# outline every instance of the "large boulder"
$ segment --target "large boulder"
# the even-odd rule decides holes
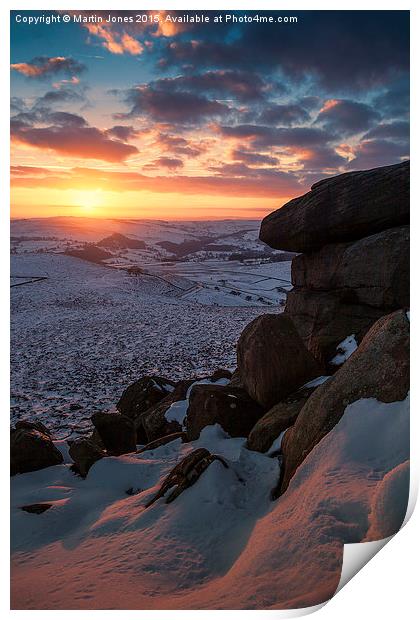
[[[90,438],[81,437],[74,440],[68,440],[69,450],[69,454],[74,462],[74,470],[83,477],[86,477],[91,466],[97,461],[106,456],[106,453]]]
[[[382,402],[400,401],[405,398],[409,389],[409,323],[405,310],[399,310],[378,320],[369,331],[358,348],[348,360],[329,381],[320,386],[308,400],[300,412],[293,427],[287,431],[282,443],[283,461],[281,478],[278,491],[283,494],[296,470],[313,448],[339,421],[348,405],[362,398],[375,398]]]
[[[260,239],[273,248],[298,252],[313,252],[330,243],[351,241],[400,225],[409,224],[409,161],[397,164],[365,171],[350,172],[320,181],[313,185],[310,192],[289,202],[266,217],[261,224]]]
[[[91,419],[95,427],[106,450],[108,455],[116,456],[136,451],[136,433],[134,423],[129,417],[118,413],[110,412],[105,412],[99,411],[92,415]]]
[[[350,335],[354,335],[357,342],[360,342],[371,326],[383,315],[386,310],[365,305],[346,302],[346,294],[339,291],[314,291],[304,288],[295,288],[288,293],[286,302],[285,313],[293,322],[306,347],[321,364],[329,360],[335,355],[337,345]]]
[[[152,375],[154,376],[146,376],[142,377],[137,381],[127,387],[123,393],[117,404],[117,408],[120,413],[134,419],[140,414],[159,402],[174,390],[175,383],[166,378]]]
[[[182,430],[181,424],[175,420],[167,420],[166,413],[173,403],[186,400],[188,389],[194,383],[194,379],[179,381],[176,385],[174,390],[158,403],[136,417],[135,424],[138,442],[144,444],[155,440],[159,438]]]
[[[24,429],[29,430],[33,430],[31,429],[37,430],[42,433],[50,437],[52,437],[51,431],[39,420],[20,420],[16,422],[15,427],[16,430]]]
[[[292,262],[292,284],[296,287],[319,291],[333,291],[340,296],[342,302],[349,304],[363,304],[373,307],[393,310],[409,304],[409,226],[402,226],[387,230],[351,243],[331,244],[314,253],[298,255]]]
[[[264,453],[268,451],[280,434],[294,424],[298,415],[311,394],[317,388],[314,387],[310,388],[302,388],[282,401],[278,403],[260,418],[252,429],[248,436],[247,445],[248,449]]]
[[[266,314],[258,317],[245,328],[240,337],[237,346],[237,361],[241,379],[245,389],[254,400],[266,409],[271,407],[296,390],[310,380],[322,374],[322,368],[305,346],[294,325],[290,318],[283,314]]]
[[[194,440],[198,438],[203,428],[209,425],[219,424],[231,437],[246,437],[257,421],[263,414],[265,410],[257,403],[253,401],[245,390],[228,385],[224,386],[218,385],[197,385],[192,388],[189,400],[186,421],[187,436],[188,440]]]
[[[54,446],[49,433],[42,424],[45,431],[37,428],[37,424],[22,422],[24,423],[17,423],[17,428],[11,429],[10,459],[11,457],[11,475],[39,470],[51,466],[63,463],[63,457],[60,451]]]

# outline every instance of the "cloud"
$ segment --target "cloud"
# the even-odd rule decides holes
[[[183,167],[184,163],[182,159],[163,156],[160,157],[150,164],[143,167],[146,169],[156,169],[161,167],[165,168],[169,170],[175,170]]]
[[[393,142],[386,140],[364,140],[353,149],[354,159],[348,164],[348,168],[353,169],[366,169],[393,164],[409,157],[409,148],[408,144],[402,144]]]
[[[226,126],[218,126],[217,130],[225,137],[240,138],[249,138],[253,147],[261,149],[272,146],[298,147],[313,146],[318,146],[327,143],[333,139],[333,135],[321,129],[312,127],[304,127],[286,128],[280,127],[276,128],[261,125],[245,124],[246,125]]]
[[[145,48],[153,46],[152,42],[144,37],[157,38],[161,37],[166,38],[173,37],[192,28],[192,24],[176,22],[169,19],[177,13],[173,11],[143,11],[143,15],[150,15],[146,21],[137,21],[137,11],[95,11],[96,17],[106,21],[110,12],[115,21],[110,23],[104,21],[95,23],[80,22],[80,26],[88,31],[90,36],[89,43],[92,37],[99,39],[101,46],[113,54],[122,55],[122,54],[139,55],[143,53]],[[79,16],[80,15],[87,17],[92,15],[92,11],[64,11],[67,13]],[[144,42],[139,41],[140,36],[145,38]],[[154,20],[159,15],[159,21]]]
[[[310,117],[307,111],[298,105],[294,104],[277,104],[265,108],[259,117],[259,121],[264,123],[276,125],[278,124],[287,126],[294,125],[298,125],[309,121]]]
[[[312,171],[320,174],[325,170],[338,172],[340,167],[347,164],[348,158],[343,155],[341,155],[333,148],[329,146],[321,146],[301,149],[290,149],[291,154],[298,159],[300,165],[302,165],[305,172]]]
[[[114,163],[121,162],[138,153],[138,149],[120,140],[110,139],[106,132],[94,127],[89,126],[83,117],[65,112],[53,112],[41,110],[33,113],[16,115],[11,121],[11,138],[15,142],[40,149],[49,150],[61,155],[80,158],[95,159]],[[43,123],[51,123],[47,126],[38,126]]]
[[[382,123],[378,125],[369,131],[364,137],[364,139],[379,138],[393,138],[399,140],[408,140],[410,133],[410,126],[408,122],[402,121],[397,121],[389,123]]]
[[[255,164],[256,165],[261,164],[274,165],[278,164],[278,158],[252,151],[240,149],[239,148],[233,150],[231,154],[232,159],[238,161],[251,165]]]
[[[217,101],[212,101],[204,96],[184,91],[175,91],[163,85],[154,86],[143,84],[129,90],[126,95],[126,102],[132,107],[127,117],[150,117],[154,120],[161,122],[190,124],[199,122],[211,117],[223,115],[229,112],[229,107]],[[120,117],[125,115],[116,115]]]
[[[156,139],[154,145],[165,151],[179,155],[184,155],[190,157],[197,157],[205,152],[207,149],[206,145],[201,142],[190,141],[183,137],[160,133]]]
[[[204,92],[216,95],[228,96],[244,102],[255,101],[263,99],[268,91],[272,90],[268,83],[255,73],[241,70],[214,70],[199,74],[184,75],[173,78],[165,78],[158,80],[154,83],[157,88],[163,88],[167,90],[182,90]]]
[[[410,91],[408,78],[396,83],[376,97],[373,101],[373,105],[384,114],[391,118],[408,118],[410,106]]]
[[[84,102],[86,97],[76,90],[67,88],[61,88],[54,90],[48,91],[37,100],[36,105],[47,106],[64,103],[79,102]]]
[[[11,69],[30,78],[43,78],[60,73],[64,73],[70,76],[78,75],[86,69],[85,65],[70,57],[58,56],[54,57],[41,56],[33,58],[30,62],[17,63],[11,64]]]
[[[346,13],[339,11],[293,11],[298,18],[298,23],[279,29],[279,24],[246,24],[240,29],[233,26],[229,37],[224,31],[222,40],[217,40],[217,34],[202,36],[198,35],[193,39],[172,41],[167,45],[164,61],[166,66],[190,64],[201,67],[245,69],[269,73],[275,70],[281,71],[289,80],[304,81],[309,78],[317,82],[320,87],[326,89],[338,89],[343,92],[364,91],[368,88],[383,86],[389,79],[409,72],[409,11],[350,11]]]
[[[380,114],[371,107],[366,104],[354,101],[341,99],[328,99],[324,104],[318,115],[316,122],[331,131],[343,135],[347,135],[359,133],[368,129],[372,124],[380,119]]]
[[[128,140],[136,138],[140,134],[135,128],[131,126],[116,125],[106,130],[106,134],[110,137],[122,141],[127,142]]]
[[[123,32],[101,24],[87,23],[82,25],[87,29],[90,34],[99,38],[102,40],[102,46],[111,53],[120,55],[126,53],[133,55],[140,55],[144,50],[143,45],[135,38],[123,30]]]
[[[23,173],[22,169],[12,179],[12,184],[16,187],[39,187],[61,189],[70,189],[75,186],[87,189],[100,189],[117,192],[132,191],[150,191],[162,193],[171,193],[213,195],[278,198],[283,196],[290,197],[303,191],[296,174],[279,172],[270,174],[263,173],[259,176],[252,177],[206,176],[188,176],[184,175],[170,176],[148,176],[135,172],[117,172],[103,171],[90,168],[74,168],[68,171],[46,170],[45,174],[35,173],[28,167],[27,173]]]

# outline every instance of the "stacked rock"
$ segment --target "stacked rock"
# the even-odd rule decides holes
[[[398,164],[360,172],[347,173],[315,183],[308,193],[291,201],[265,218],[261,224],[260,239],[274,248],[301,253],[292,261],[292,282],[294,287],[287,297],[285,312],[293,321],[302,339],[315,358],[326,364],[335,354],[337,345],[352,335],[358,343],[376,320],[396,309],[409,306],[409,161]]]

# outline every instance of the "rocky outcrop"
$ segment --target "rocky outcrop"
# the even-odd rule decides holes
[[[409,161],[398,164],[369,170],[346,173],[335,177],[322,180],[312,186],[311,191],[303,196],[293,199],[281,208],[264,218],[261,226],[260,239],[272,247],[277,249],[308,253],[318,250],[326,244],[356,240],[392,227],[408,224],[409,220]]]
[[[187,438],[193,440],[198,438],[203,428],[209,425],[218,424],[232,437],[246,437],[257,421],[263,414],[264,410],[260,405],[250,398],[249,394],[243,389],[230,386],[212,385],[196,385],[192,389],[190,394],[186,420]]]
[[[267,314],[258,317],[245,328],[239,339],[237,347],[237,358],[238,368],[243,386],[251,397],[264,408],[268,409],[299,388],[308,381],[322,374],[322,368],[308,351],[290,318],[283,314]]]
[[[343,304],[359,304],[383,310],[407,306],[409,302],[409,226],[403,226],[383,231],[352,243],[327,245],[313,254],[301,254],[294,259],[292,267],[292,283],[296,288],[322,292],[325,291],[334,292]]]
[[[140,414],[159,402],[174,390],[175,383],[166,378],[152,375],[154,376],[146,376],[142,377],[137,381],[127,387],[123,393],[117,404],[117,408],[120,413],[134,419]]]
[[[303,341],[311,353],[320,363],[325,364],[334,356],[337,346],[348,336],[354,334],[357,342],[361,340],[372,324],[382,316],[384,312],[381,308],[374,308],[360,304],[349,304],[344,302],[341,297],[333,292],[325,292],[313,291],[302,288],[294,288],[287,296],[285,312],[293,321]]]
[[[178,432],[182,430],[181,424],[174,420],[168,421],[165,416],[166,413],[172,404],[186,399],[187,393],[190,386],[194,383],[194,379],[180,381],[177,383],[174,390],[158,403],[145,411],[135,419],[135,426],[139,443],[148,443],[167,435]]]
[[[91,419],[99,435],[108,455],[116,456],[136,451],[136,433],[134,423],[129,417],[118,413],[106,412],[97,412],[92,415]]]
[[[69,454],[74,462],[73,468],[76,473],[83,477],[87,476],[89,470],[94,463],[106,456],[105,451],[100,448],[95,442],[88,438],[82,438],[82,437],[72,441],[68,440],[69,450]]]
[[[39,470],[54,465],[63,463],[63,456],[53,443],[49,432],[44,425],[39,426],[39,423],[18,422],[16,427],[11,430],[10,459],[11,457],[11,475]]]
[[[304,388],[296,392],[277,404],[261,417],[248,435],[247,445],[248,449],[264,453],[268,451],[280,434],[294,424],[298,415],[310,396],[316,388]]]
[[[406,396],[409,389],[409,323],[405,311],[400,310],[378,320],[366,335],[359,347],[335,375],[317,389],[302,408],[293,427],[286,434],[282,443],[283,460],[282,471],[278,492],[283,493],[286,489],[297,468],[315,446],[339,421],[348,405],[362,398],[375,398],[383,402],[391,402],[403,400]]]
[[[167,419],[166,413],[173,403],[186,400],[189,388],[200,379],[190,379],[188,380],[182,380],[175,384],[174,389],[163,399],[155,405],[151,407],[137,417],[135,421],[139,443],[145,443],[154,441],[170,434],[182,431],[182,424],[178,421],[174,419]],[[232,373],[228,370],[224,369],[217,369],[207,380],[214,383],[223,379],[227,381],[232,377]],[[185,402],[185,414],[188,405]]]
[[[294,288],[287,295],[285,312],[293,321],[306,346],[319,361],[325,364],[331,359],[338,344],[353,334],[358,343],[377,319],[393,310],[409,305],[409,161],[395,165],[368,171],[346,174],[319,182],[305,195],[292,201],[266,218],[262,224],[260,237],[273,246],[303,252],[292,261],[292,281]]]

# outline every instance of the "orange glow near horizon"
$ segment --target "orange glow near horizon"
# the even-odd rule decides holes
[[[22,165],[15,159],[11,182],[11,215],[12,219],[65,216],[104,218],[163,219],[169,220],[220,219],[260,219],[298,194],[294,187],[291,191],[269,187],[269,182],[243,177],[226,178],[220,175],[210,175],[203,170],[181,172],[176,175],[162,169],[153,172],[155,176],[151,176],[149,171],[132,165],[97,168],[89,162],[74,161],[74,167],[67,167],[65,161],[59,160],[52,167],[48,155],[45,160],[27,161]]]
[[[11,210],[11,219],[69,216],[96,218],[116,218],[182,220],[241,219],[260,219],[287,201],[290,197],[280,198],[258,198],[190,195],[167,193],[163,194],[148,192],[106,192],[87,190],[74,190],[62,191],[51,189],[44,190],[41,195],[44,199],[43,203],[38,202],[40,194],[24,188],[17,188],[12,191],[13,199]],[[63,199],[62,193],[66,202],[60,204],[59,200]]]

